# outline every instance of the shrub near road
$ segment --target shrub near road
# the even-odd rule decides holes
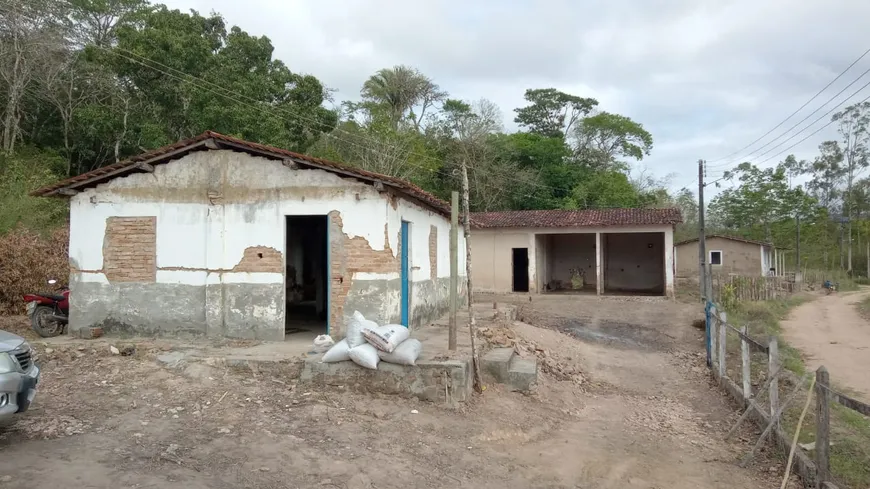
[[[5,234],[0,234],[0,315],[20,315],[25,313],[25,305],[22,298],[23,294],[30,292],[49,291],[51,287],[46,282],[52,278],[59,280],[57,286],[67,284],[69,275],[68,254],[69,232],[67,228],[62,228],[44,235],[22,228],[18,228]]]

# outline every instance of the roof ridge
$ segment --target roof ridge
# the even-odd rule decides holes
[[[185,149],[193,150],[210,139],[241,147],[250,151],[285,156],[327,171],[341,172],[360,179],[387,183],[409,197],[415,198],[444,215],[450,215],[450,208],[447,202],[408,181],[393,176],[381,174],[349,165],[307,155],[270,145],[249,141],[220,133],[212,130],[206,130],[201,134],[150,150],[114,163],[41,187],[31,192],[30,196],[47,196],[56,195],[59,190],[73,186],[82,187],[94,185],[141,170],[141,165],[146,161],[152,164],[165,164],[186,154]]]

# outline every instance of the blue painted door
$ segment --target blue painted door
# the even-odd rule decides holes
[[[401,324],[407,327],[409,326],[410,285],[409,268],[409,222],[402,220],[401,227],[401,242],[400,246],[401,250]]]

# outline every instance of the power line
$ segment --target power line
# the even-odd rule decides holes
[[[814,100],[838,80],[870,52],[870,47],[824,87],[820,90],[802,105],[792,113],[764,134],[744,147],[726,156],[712,160],[707,163],[714,163],[731,158],[744,151],[765,138],[806,107]]]
[[[830,110],[802,129],[777,145],[770,149],[757,155],[754,155],[787,134],[799,125],[806,121],[813,115],[823,108],[870,72],[869,68],[827,101],[781,134],[764,145],[755,150],[743,159],[748,160],[755,158],[759,158],[767,154],[771,151],[781,146],[801,133],[822,119],[836,110],[869,85],[869,82],[848,96]]]
[[[810,128],[817,123],[825,118],[851,99],[853,97],[858,94],[870,85],[870,81],[851,94],[838,104],[827,112],[819,117],[811,123],[776,146],[758,155],[757,158],[760,158],[768,154]],[[813,134],[817,133],[834,122],[833,119],[816,131]],[[795,146],[792,146],[786,149],[789,149]]]
[[[835,122],[836,121],[832,120],[820,127],[815,131],[794,144],[775,154],[760,163],[762,164],[773,159],[797,146],[823,130]],[[861,104],[870,100],[870,96],[869,96],[857,103]],[[867,84],[870,85],[870,83]]]

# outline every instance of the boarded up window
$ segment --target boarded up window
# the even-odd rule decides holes
[[[107,279],[111,282],[156,282],[156,217],[108,217],[106,224],[106,229],[103,247],[103,266]]]

